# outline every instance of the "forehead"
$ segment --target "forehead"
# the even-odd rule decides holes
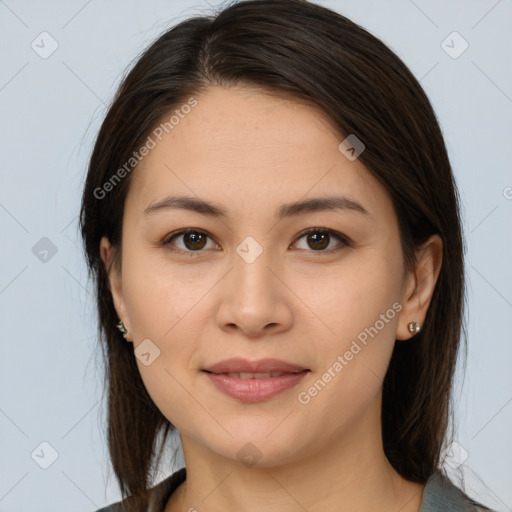
[[[192,109],[184,109],[173,125],[161,131],[160,140],[153,136],[156,145],[135,169],[128,202],[142,212],[150,203],[171,193],[182,193],[210,199],[214,202],[248,207],[253,204],[255,210],[261,209],[262,201],[266,204],[297,200],[308,194],[339,192],[359,197],[371,214],[378,202],[389,201],[385,189],[369,172],[359,160],[350,161],[341,154],[338,147],[343,138],[324,114],[314,107],[281,95],[275,96],[254,88],[238,87],[228,88],[212,87],[196,97],[197,105]]]

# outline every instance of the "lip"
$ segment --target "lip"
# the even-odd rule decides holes
[[[271,398],[282,392],[296,386],[310,370],[303,371],[294,373],[286,373],[280,376],[267,378],[255,378],[243,379],[234,377],[224,374],[217,374],[205,372],[205,374],[219,390],[232,397],[245,402],[257,402]]]
[[[252,373],[280,372],[289,373],[298,373],[308,369],[303,367],[286,362],[281,360],[268,358],[255,361],[251,361],[241,358],[231,358],[217,363],[206,368],[203,370],[214,374],[233,373],[241,373],[239,372]]]
[[[246,402],[256,402],[268,399],[297,385],[310,370],[290,363],[275,359],[264,359],[256,361],[250,361],[239,358],[233,358],[215,364],[202,371],[219,390],[231,397]],[[277,371],[283,375],[272,377],[242,379],[229,373],[268,373]]]

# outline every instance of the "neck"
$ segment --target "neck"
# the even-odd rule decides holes
[[[285,512],[307,511],[312,512],[338,512],[342,511],[359,512],[382,511],[419,512],[424,485],[405,480],[391,466],[384,453],[380,428],[380,408],[376,408],[348,431],[344,431],[339,437],[307,458],[299,458],[285,465],[262,467],[246,467],[242,463],[220,456],[182,434],[182,441],[187,472],[187,479],[171,497],[164,512],[196,510],[211,512],[222,510]],[[379,428],[374,428],[377,419]]]

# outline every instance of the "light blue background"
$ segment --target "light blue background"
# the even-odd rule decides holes
[[[0,33],[2,66],[0,70],[1,176],[0,201],[1,247],[0,278],[0,385],[0,511],[92,511],[121,497],[109,469],[104,438],[104,412],[102,408],[101,359],[97,345],[92,286],[88,281],[77,228],[77,215],[88,156],[108,104],[127,65],[163,30],[186,18],[210,10],[207,3],[197,1],[26,1],[0,0]],[[512,0],[414,0],[334,0],[318,2],[340,12],[378,36],[404,60],[421,82],[432,101],[443,130],[462,197],[467,256],[469,337],[468,364],[464,383],[458,373],[457,399],[458,455],[468,484],[479,498],[500,511],[512,510],[512,335],[512,241],[512,68]],[[48,31],[60,46],[48,59],[42,59],[30,46],[42,31]],[[451,32],[458,31],[470,46],[458,59],[451,58],[440,45]],[[30,454],[45,440],[58,452],[58,459],[46,470],[35,463]],[[41,237],[49,237],[58,252],[44,264],[31,251]]]

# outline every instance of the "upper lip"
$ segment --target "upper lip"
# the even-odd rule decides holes
[[[231,358],[214,364],[204,369],[204,371],[217,374],[228,373],[237,373],[241,372],[248,373],[262,373],[273,372],[296,373],[309,369],[280,360],[267,358],[255,361],[251,361],[241,358]]]

